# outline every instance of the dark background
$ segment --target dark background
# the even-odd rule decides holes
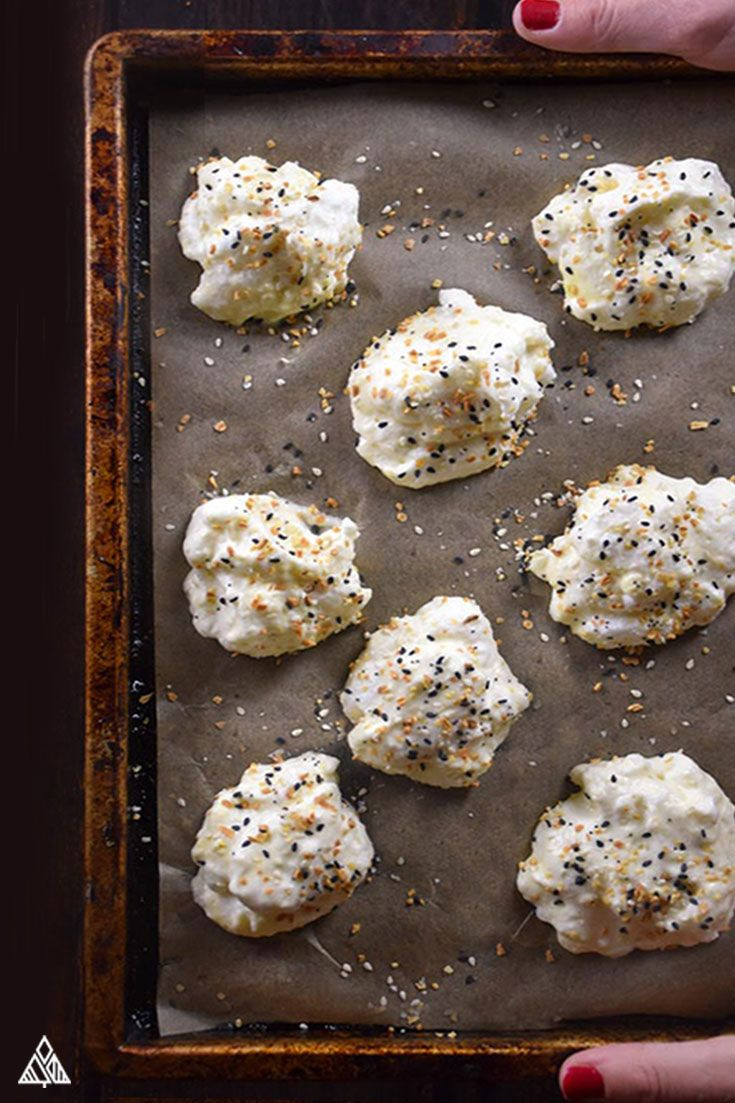
[[[44,1103],[59,1100],[253,1098],[248,1088],[219,1095],[215,1085],[172,1088],[99,1084],[86,1077],[78,1052],[82,857],[84,400],[83,385],[83,59],[93,41],[110,30],[135,27],[224,28],[476,28],[509,26],[513,0],[219,0],[4,0],[3,131],[6,242],[5,269],[14,289],[5,334],[14,337],[5,357],[14,374],[4,402],[12,425],[12,451],[4,471],[11,517],[3,542],[10,554],[11,613],[5,613],[9,654],[3,665],[5,697],[14,707],[15,720],[6,721],[3,788],[5,861],[3,908],[14,921],[6,961],[6,1008],[10,1009],[9,1067],[2,1100],[41,1097],[42,1088],[15,1085],[41,1034],[47,1034],[76,1087],[43,1089]],[[504,1093],[466,1082],[405,1087],[416,1100],[508,1098]],[[315,1088],[309,1098],[345,1102],[386,1097],[386,1084]],[[557,1098],[553,1085],[524,1090],[523,1099]],[[288,1084],[268,1092],[269,1099],[287,1099]]]

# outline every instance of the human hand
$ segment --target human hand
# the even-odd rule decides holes
[[[596,0],[521,0],[514,9],[513,21],[516,32],[529,41],[550,49],[572,52],[649,52],[675,55],[699,67],[724,71],[735,70],[735,3],[730,0]]]
[[[575,1103],[590,1100],[603,1100],[612,1103],[733,1103],[735,1099],[735,1033],[699,1041],[660,1043],[613,1044],[580,1052],[567,1059],[560,1070],[559,1080],[564,1098]]]

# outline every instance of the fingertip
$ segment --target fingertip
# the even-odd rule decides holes
[[[580,1054],[567,1059],[561,1067],[558,1078],[559,1086],[563,1096],[570,1103],[583,1103],[587,1101],[604,1099],[605,1093],[605,1087],[603,1078],[599,1068],[585,1060],[586,1055]]]
[[[512,18],[514,28],[519,35],[532,41],[540,34],[553,30],[559,22],[561,11],[560,3],[556,0],[520,0],[513,11]]]

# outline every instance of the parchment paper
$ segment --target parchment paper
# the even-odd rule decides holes
[[[161,868],[159,1021],[162,1034],[239,1021],[421,1025],[430,1029],[531,1028],[569,1019],[637,1012],[720,1017],[735,1010],[735,933],[696,949],[634,954],[617,961],[565,953],[515,890],[514,876],[541,810],[568,793],[567,771],[588,756],[686,749],[735,798],[735,730],[733,722],[733,605],[709,627],[649,653],[637,667],[577,640],[547,617],[548,589],[519,574],[514,541],[562,531],[570,510],[552,503],[568,478],[583,486],[622,462],[654,462],[667,474],[699,478],[733,471],[734,289],[693,324],[662,335],[601,335],[563,315],[552,272],[534,243],[528,221],[553,195],[591,164],[619,160],[642,164],[660,155],[712,157],[735,182],[735,95],[732,83],[715,78],[694,83],[579,85],[357,85],[261,94],[223,94],[152,109],[150,189],[152,302],[152,342],[154,556],[158,714],[159,843]],[[441,593],[473,595],[491,618],[508,662],[535,695],[535,707],[520,719],[477,789],[443,792],[351,763],[337,697],[349,663],[362,649],[362,628],[353,628],[308,651],[278,662],[234,657],[193,631],[181,586],[187,568],[180,550],[185,527],[213,472],[219,489],[266,491],[321,504],[332,495],[361,528],[357,561],[375,596],[366,611],[368,629]],[[557,385],[544,398],[528,451],[504,469],[420,491],[399,490],[355,454],[348,401],[342,394],[350,365],[374,335],[436,300],[432,279],[546,321],[556,342]],[[291,159],[358,185],[366,237],[352,268],[360,302],[313,314],[322,328],[293,348],[283,338],[252,330],[245,336],[207,318],[187,302],[200,270],[181,256],[172,225],[193,183],[187,168],[214,151]],[[310,747],[340,755],[342,791],[359,803],[379,857],[378,874],[344,906],[302,932],[257,941],[230,936],[209,921],[190,898],[190,846],[216,790],[236,783],[244,767],[275,752],[297,755]],[[616,382],[629,398],[616,405],[606,384]],[[690,420],[721,419],[705,431],[690,431]],[[486,245],[466,239],[490,229],[498,235]],[[407,227],[429,216],[446,229]],[[386,222],[397,226],[389,237],[375,236]],[[395,520],[399,500],[409,520]],[[422,903],[406,905],[410,889]]]

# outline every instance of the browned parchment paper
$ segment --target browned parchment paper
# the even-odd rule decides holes
[[[735,182],[735,92],[731,83],[715,78],[695,83],[579,85],[358,85],[257,94],[225,94],[154,108],[151,121],[151,281],[152,339],[154,568],[155,576],[161,890],[159,1019],[163,1034],[236,1020],[392,1024],[420,1022],[428,1029],[531,1028],[570,1018],[640,1012],[719,1017],[734,1011],[735,932],[708,946],[662,954],[637,952],[620,961],[566,954],[514,889],[514,875],[541,809],[565,795],[567,770],[587,756],[686,749],[735,798],[735,743],[732,606],[711,627],[647,654],[654,667],[630,666],[569,636],[546,615],[548,592],[519,575],[514,540],[561,531],[570,512],[540,498],[560,491],[565,478],[584,484],[622,462],[653,460],[666,473],[703,479],[733,469],[734,289],[691,326],[661,335],[599,335],[564,315],[528,222],[547,200],[595,160],[643,163],[663,154],[714,158]],[[533,690],[536,705],[516,725],[478,789],[442,792],[351,763],[336,693],[363,641],[358,627],[281,662],[233,657],[192,629],[181,585],[187,568],[180,550],[185,527],[213,472],[220,489],[276,492],[307,503],[333,498],[362,528],[357,561],[375,595],[366,612],[368,629],[441,593],[474,595],[491,619],[513,671]],[[544,399],[528,451],[507,468],[421,491],[399,490],[356,455],[344,386],[350,365],[372,336],[435,301],[434,279],[546,321],[553,335],[559,380]],[[360,303],[322,312],[321,331],[293,348],[279,336],[253,331],[244,336],[205,317],[187,302],[200,270],[181,256],[172,225],[193,182],[187,168],[216,150],[234,157],[251,151],[278,161],[292,159],[358,185],[366,237],[352,268]],[[378,874],[343,907],[301,932],[258,941],[230,936],[208,921],[190,898],[190,846],[215,791],[235,783],[244,767],[279,750],[294,756],[311,747],[339,754],[343,792],[360,803],[379,857]],[[614,380],[630,398],[618,406],[607,389]],[[691,419],[717,419],[706,432],[689,431]],[[643,711],[630,713],[631,689],[642,690]],[[490,228],[498,235],[487,245],[466,239]],[[407,228],[427,216],[447,227]],[[577,362],[584,349],[590,354],[589,376]],[[397,230],[381,240],[375,231],[388,222]],[[398,500],[409,520],[396,522]],[[406,906],[410,889],[422,903]],[[537,265],[540,281],[522,269]]]

